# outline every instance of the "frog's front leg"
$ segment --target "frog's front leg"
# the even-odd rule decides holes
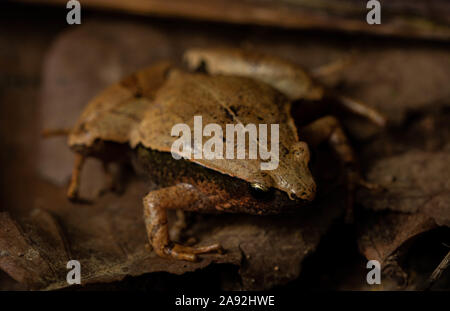
[[[348,139],[339,121],[334,116],[325,116],[307,125],[300,130],[303,139],[311,146],[316,146],[322,142],[327,141],[332,149],[334,150],[343,164],[346,174],[346,182],[348,195],[347,202],[347,213],[346,218],[349,223],[353,218],[353,200],[356,186],[362,186],[371,189],[375,189],[379,186],[368,183],[361,177],[357,162],[356,157]]]
[[[197,260],[197,254],[216,252],[222,253],[223,249],[219,244],[213,244],[208,246],[196,247],[185,246],[178,244],[172,243],[169,238],[167,209],[199,210],[214,208],[212,201],[191,185],[187,184],[177,184],[179,185],[164,188],[150,192],[143,198],[144,212],[144,217],[149,241],[155,251],[159,256],[182,260],[193,261]]]
[[[79,195],[80,177],[82,168],[85,162],[85,156],[79,153],[75,153],[75,157],[74,164],[72,171],[71,179],[69,185],[67,192],[67,197],[72,201],[76,201],[80,200]]]

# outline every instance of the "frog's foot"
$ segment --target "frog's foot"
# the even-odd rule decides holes
[[[197,254],[217,253],[222,254],[225,252],[224,251],[220,244],[211,244],[213,245],[194,247],[190,246],[186,246],[178,244],[175,244],[171,247],[165,247],[163,251],[165,257],[170,257],[174,259],[190,261],[194,262],[198,260]]]
[[[149,241],[154,250],[159,256],[173,259],[191,261],[197,261],[197,254],[215,253],[223,253],[223,248],[218,244],[197,247],[187,246],[172,243],[169,238],[169,230],[167,214],[167,209],[185,209],[194,210],[203,209],[208,207],[212,204],[208,199],[202,196],[193,186],[186,184],[180,184],[175,186],[163,188],[158,190],[152,191],[145,196],[143,201],[144,209],[144,217]]]

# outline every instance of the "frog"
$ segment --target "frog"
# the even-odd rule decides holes
[[[74,126],[66,131],[54,131],[68,135],[68,144],[75,154],[75,161],[67,193],[68,199],[79,200],[80,173],[86,158],[93,157],[100,159],[103,163],[122,162],[131,163],[137,173],[157,182],[158,187],[142,197],[143,215],[149,244],[158,256],[174,260],[197,261],[202,254],[213,253],[222,254],[226,250],[219,244],[196,246],[174,242],[169,235],[168,210],[213,213],[243,213],[255,215],[269,215],[293,211],[312,204],[316,195],[317,186],[310,169],[311,149],[323,142],[328,143],[347,170],[349,189],[353,190],[357,185],[368,186],[361,176],[356,164],[356,156],[337,117],[326,115],[298,129],[290,113],[293,103],[301,99],[321,99],[326,90],[304,70],[296,64],[275,56],[236,49],[203,48],[187,50],[184,56],[187,68],[180,68],[168,61],[162,61],[140,70],[104,90],[89,102]],[[182,123],[192,126],[196,115],[201,115],[205,121],[224,126],[229,123],[254,124],[279,124],[279,164],[274,170],[261,170],[261,159],[217,159],[174,157],[172,145],[175,138],[171,134],[171,127],[175,124]],[[384,123],[382,115],[372,108],[354,100],[348,107],[377,124]]]

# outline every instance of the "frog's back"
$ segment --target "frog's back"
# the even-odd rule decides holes
[[[174,70],[170,74],[166,82],[157,93],[154,104],[147,111],[140,125],[136,127],[131,136],[131,143],[133,147],[139,144],[152,149],[165,152],[171,152],[172,143],[179,138],[171,136],[172,127],[177,124],[187,124],[191,130],[193,138],[195,116],[202,116],[203,127],[208,124],[217,124],[222,128],[224,137],[227,124],[256,125],[257,130],[259,124],[267,124],[269,129],[271,124],[279,124],[279,157],[287,156],[291,145],[298,141],[297,131],[290,114],[290,102],[285,96],[267,84],[249,78],[217,75],[211,76],[198,73],[187,73]],[[272,174],[275,179],[281,176],[291,169],[285,161],[279,161],[279,166],[275,172],[271,171],[261,172],[261,159],[249,159],[247,147],[246,150],[246,159],[205,159],[190,159],[192,161],[225,174],[242,179],[248,182],[258,182],[265,175]],[[273,186],[283,191],[282,180],[276,180]],[[227,141],[223,137],[223,154],[225,158]],[[267,146],[271,143],[270,131],[268,129]],[[237,140],[235,138],[233,147],[236,151]],[[204,142],[209,138],[205,137]]]

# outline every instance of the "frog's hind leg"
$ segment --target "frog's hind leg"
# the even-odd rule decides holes
[[[324,95],[334,101],[339,105],[343,107],[349,111],[366,118],[375,124],[382,127],[386,125],[387,118],[375,109],[360,101],[349,97],[338,94],[332,91],[333,90],[326,89]],[[319,67],[312,70],[311,74],[316,80],[320,80],[325,77],[333,74],[342,70],[349,65],[352,61],[352,56],[348,56],[350,57],[345,57],[333,62]]]
[[[207,246],[197,247],[185,246],[171,242],[169,236],[167,209],[201,210],[213,208],[212,202],[191,185],[187,184],[177,184],[179,185],[164,188],[150,192],[143,198],[144,212],[144,217],[149,241],[155,252],[160,256],[180,260],[193,261],[197,261],[197,255],[200,254],[215,252],[222,253],[224,249],[218,244],[214,244]]]
[[[346,172],[347,198],[347,213],[346,218],[347,222],[351,222],[353,219],[353,203],[356,186],[362,186],[371,189],[377,189],[378,185],[373,185],[363,180],[358,167],[355,154],[345,133],[339,121],[334,116],[326,116],[307,125],[300,130],[303,139],[304,139],[312,146],[316,146],[322,142],[327,141],[335,152],[343,164]]]
[[[72,170],[72,174],[70,182],[67,193],[67,197],[72,201],[79,201],[79,195],[80,177],[81,171],[83,166],[85,162],[85,156],[79,153],[75,153],[75,158],[74,165]]]

